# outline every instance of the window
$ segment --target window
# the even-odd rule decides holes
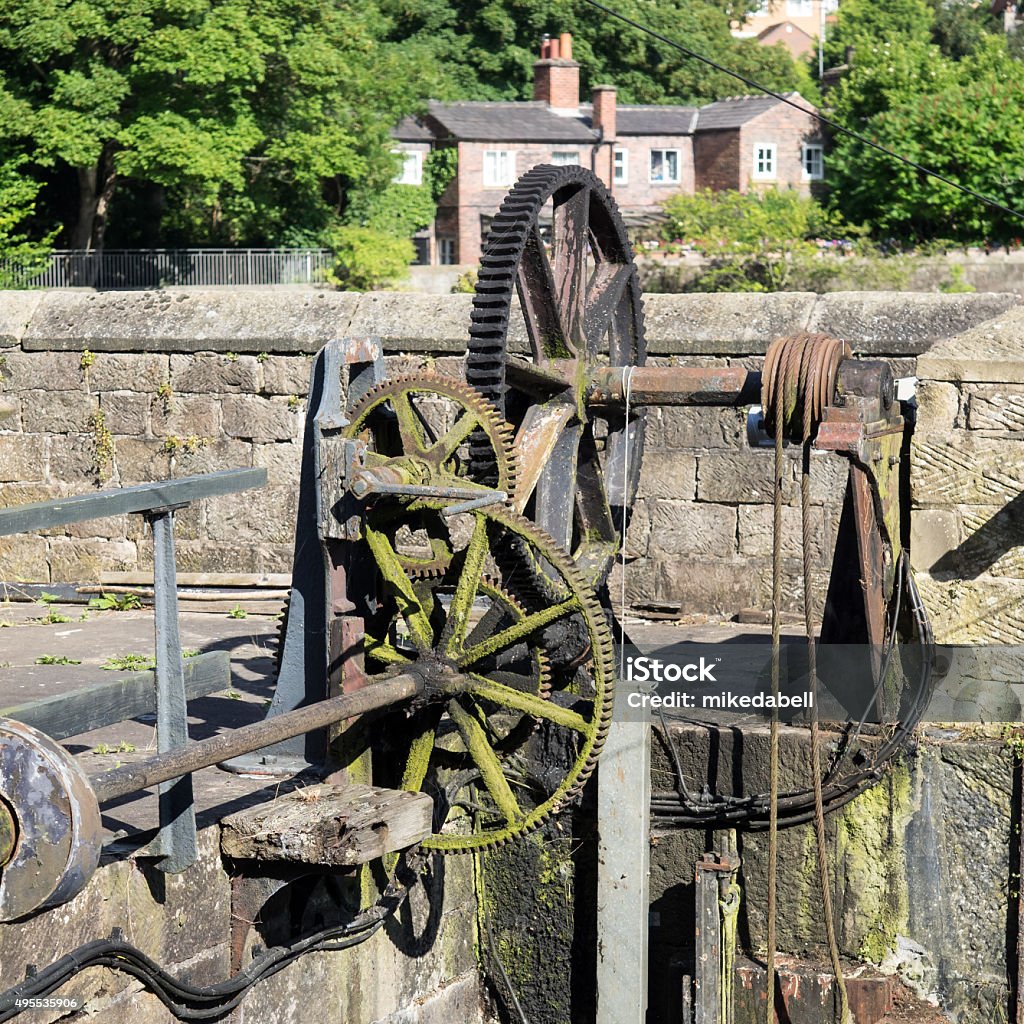
[[[613,181],[615,185],[624,185],[628,183],[628,151],[623,149],[614,149],[613,166]]]
[[[453,265],[457,264],[455,239],[450,237],[439,237],[437,241],[438,264],[443,265]]]
[[[555,165],[580,165],[580,156],[579,151],[571,151],[566,150],[562,151],[552,151],[551,163]]]
[[[650,150],[650,179],[651,183],[675,184],[680,182],[680,150]]]
[[[483,165],[483,187],[505,187],[514,183],[515,179],[515,151],[503,150],[496,150],[492,151],[485,151]]]
[[[823,146],[819,144],[803,144],[801,159],[803,172],[802,176],[804,180],[821,180],[824,176]]]
[[[787,0],[787,15],[791,17],[808,17],[814,15],[814,7],[813,0]]]
[[[753,168],[753,179],[758,180],[774,180],[776,176],[776,144],[757,143],[754,147]]]
[[[839,0],[823,0],[823,7],[826,14],[837,12],[839,5]]]
[[[418,151],[393,150],[392,152],[403,157],[402,169],[394,179],[395,183],[411,185],[420,185],[423,180],[423,153]]]

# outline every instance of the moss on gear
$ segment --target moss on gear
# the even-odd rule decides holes
[[[414,664],[427,680],[423,695],[411,704],[404,722],[382,731],[395,754],[402,789],[431,792],[446,820],[435,822],[435,832],[422,846],[445,852],[467,852],[496,846],[536,828],[580,790],[595,766],[611,720],[614,680],[613,642],[598,598],[565,552],[536,525],[506,507],[495,505],[470,512],[472,531],[465,548],[456,553],[450,571],[452,593],[447,603],[436,600],[434,582],[410,579],[387,536],[374,528],[372,511],[367,520],[366,540],[377,562],[394,611],[387,612],[387,640],[375,640],[367,654],[397,671]],[[533,693],[510,684],[501,674],[501,656],[520,647],[542,649],[544,628],[569,616],[580,616],[589,640],[591,655],[570,683],[548,693]],[[504,569],[500,584],[485,574],[485,566],[493,549],[526,546],[567,596],[561,602],[536,610],[525,610],[515,596],[515,579]],[[469,618],[475,598],[499,593],[508,613],[483,630]],[[506,750],[500,740],[524,725],[546,756],[530,760],[531,739]],[[479,831],[459,831],[471,818],[450,815],[452,810],[470,803],[480,824]],[[416,502],[421,513],[440,512],[447,503],[434,499]],[[395,738],[404,727],[408,746],[396,753]],[[472,801],[459,796],[474,786]]]

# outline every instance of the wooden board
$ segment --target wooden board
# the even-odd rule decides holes
[[[337,786],[324,783],[291,791],[268,803],[233,814],[222,821],[221,848],[225,855],[241,859],[335,866],[355,866],[414,845],[432,833],[433,801],[427,794],[392,790],[360,784]]]

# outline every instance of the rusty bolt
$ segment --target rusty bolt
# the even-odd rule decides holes
[[[17,840],[17,826],[15,816],[8,804],[0,799],[0,868],[7,864],[13,856]]]

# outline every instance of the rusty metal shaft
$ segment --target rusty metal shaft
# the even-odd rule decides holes
[[[421,692],[424,684],[420,675],[401,674],[358,690],[290,711],[232,731],[110,771],[91,780],[97,799],[101,803],[115,799],[283,740],[334,724],[342,720],[400,702]]]
[[[627,380],[631,407],[654,406],[732,406],[756,404],[760,399],[761,375],[739,367],[716,367],[708,368],[637,366],[632,368],[612,367],[598,368],[591,374],[586,399],[589,405],[613,406],[625,404]]]

